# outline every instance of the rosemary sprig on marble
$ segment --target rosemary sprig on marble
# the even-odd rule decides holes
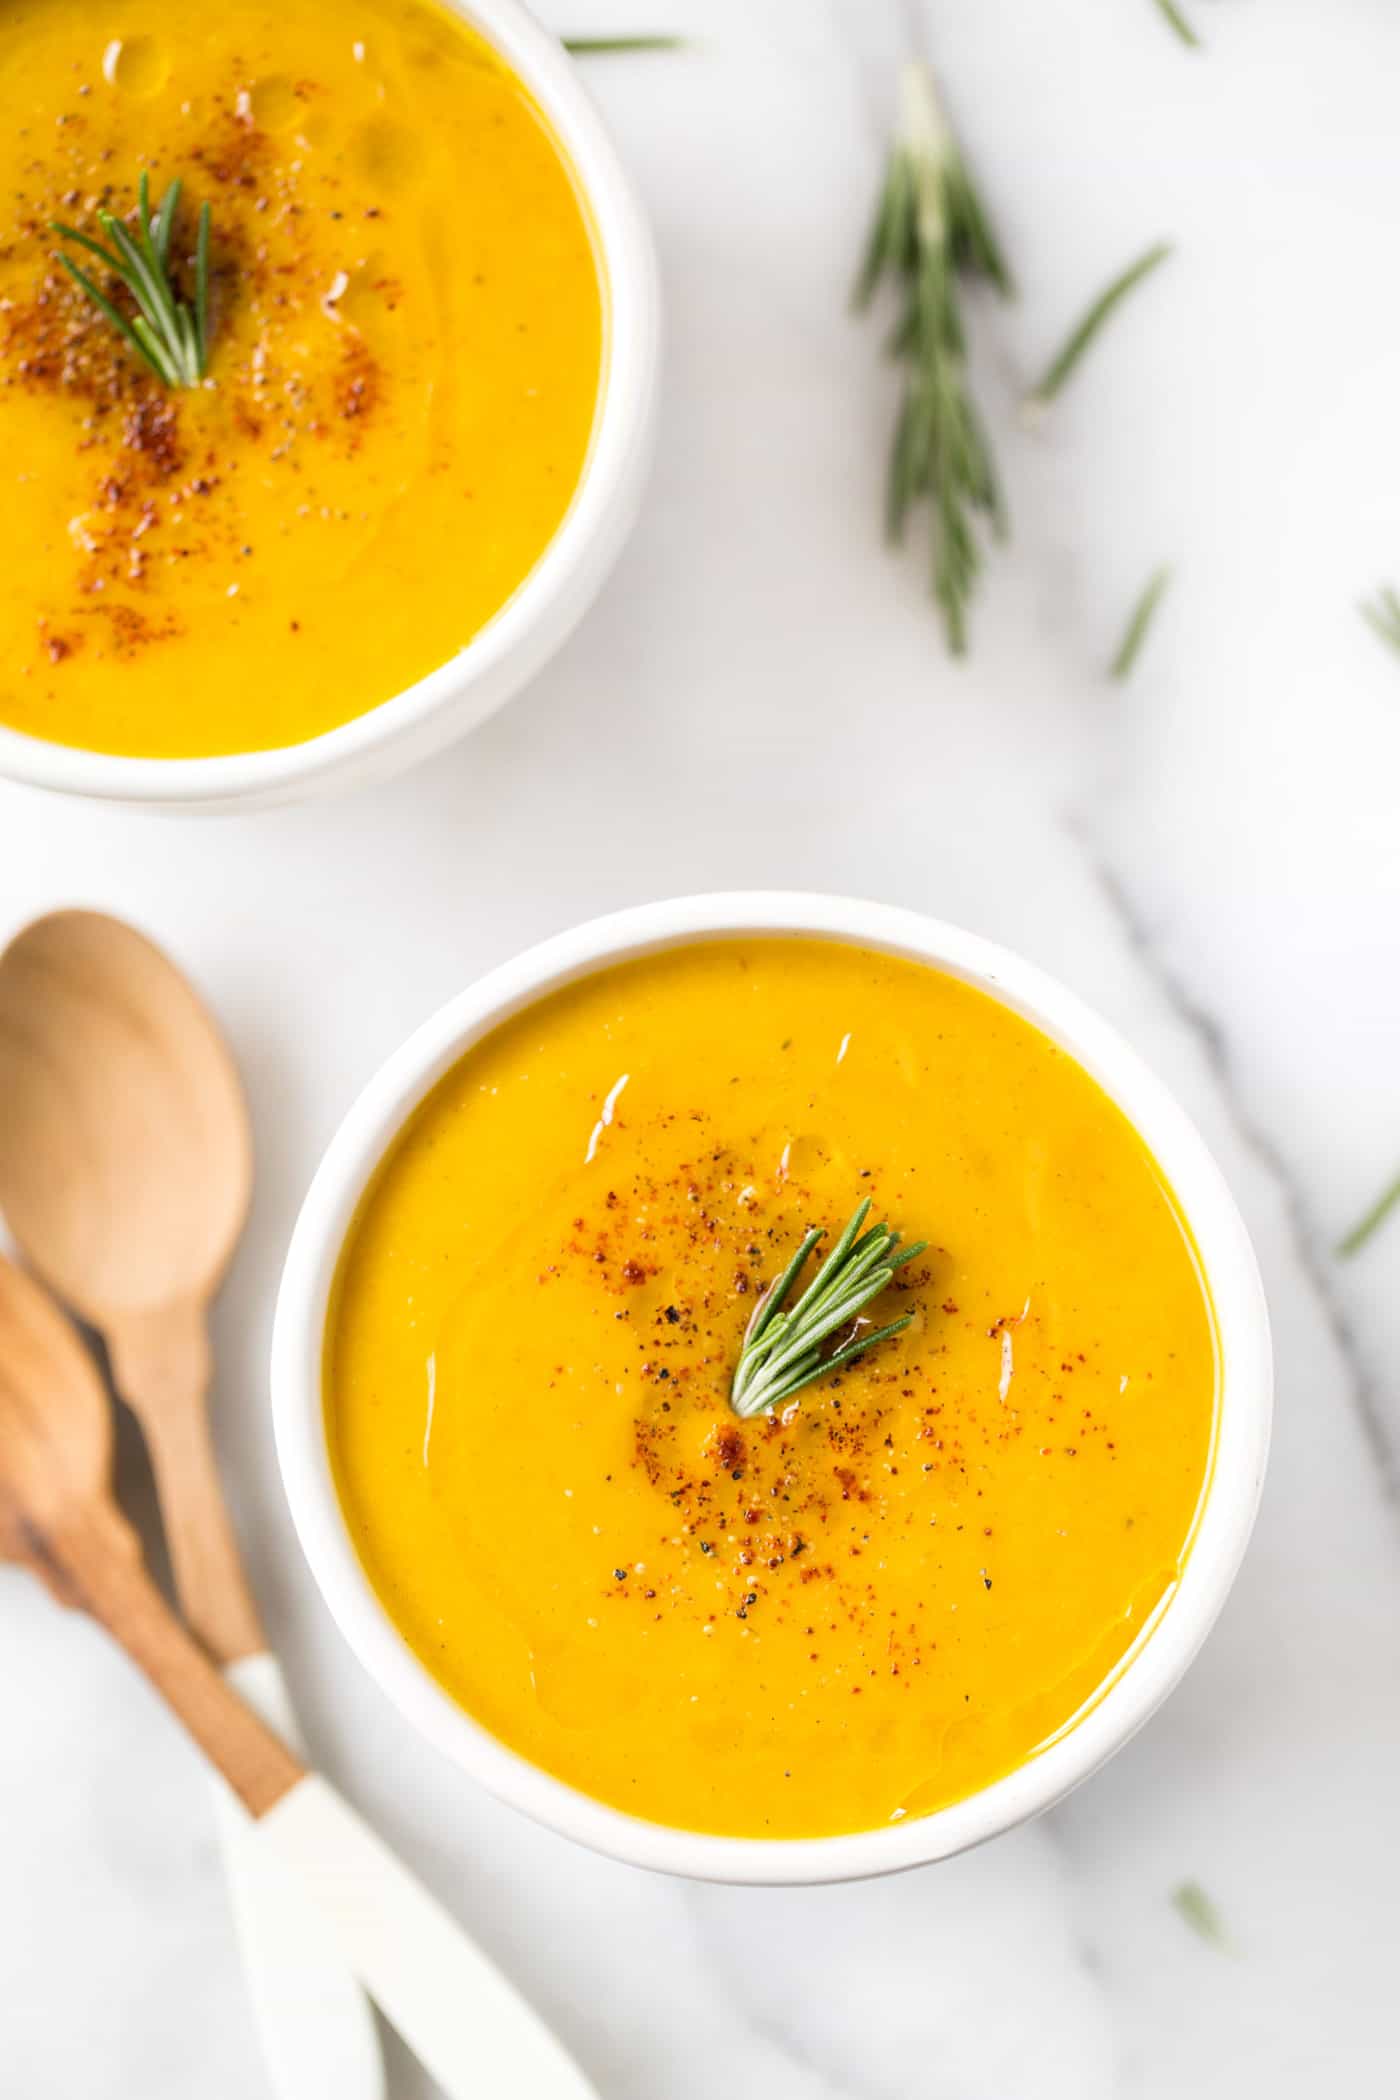
[[[1109,666],[1109,675],[1120,681],[1126,680],[1135,664],[1158,606],[1171,580],[1172,570],[1164,565],[1152,574],[1135,604],[1116,652]]]
[[[1391,1213],[1400,1203],[1400,1176],[1397,1176],[1356,1224],[1338,1244],[1337,1252],[1340,1256],[1349,1257],[1357,1253],[1383,1224]]]
[[[887,535],[901,542],[911,509],[922,499],[930,506],[933,541],[933,594],[942,611],[949,648],[960,655],[967,644],[967,607],[982,561],[978,521],[1000,537],[1006,529],[1005,511],[990,448],[967,384],[965,338],[959,304],[961,282],[981,278],[1005,296],[1012,292],[1011,277],[939,101],[931,71],[914,60],[901,69],[899,122],[853,303],[863,309],[886,276],[894,282],[903,305],[889,348],[904,366],[904,389],[890,458],[886,504]]]
[[[824,1236],[823,1228],[811,1228],[779,1279],[761,1297],[748,1324],[731,1385],[731,1405],[737,1414],[746,1418],[783,1403],[807,1385],[826,1376],[908,1327],[913,1315],[904,1314],[869,1334],[859,1334],[825,1355],[822,1344],[857,1317],[860,1308],[884,1290],[897,1270],[925,1250],[926,1242],[899,1249],[899,1235],[884,1223],[862,1232],[872,1204],[868,1198],[859,1205],[814,1278],[790,1308],[786,1304],[814,1248]]]
[[[1381,640],[1400,654],[1400,593],[1392,586],[1382,586],[1373,599],[1361,603],[1361,614]]]
[[[1180,40],[1185,44],[1194,48],[1200,48],[1200,39],[1174,0],[1155,0],[1158,11]]]
[[[1159,241],[1112,280],[1096,298],[1047,367],[1040,381],[1025,401],[1026,410],[1034,420],[1061,391],[1091,345],[1118,306],[1138,284],[1161,265],[1173,251],[1170,243]]]
[[[179,297],[171,271],[171,241],[182,188],[179,178],[170,183],[154,215],[150,210],[148,174],[143,170],[139,180],[136,235],[111,210],[99,209],[97,219],[110,247],[74,227],[53,221],[51,230],[98,259],[130,296],[135,312],[129,317],[67,252],[55,258],[156,377],[171,388],[197,386],[207,370],[209,334],[208,313],[210,206],[202,204],[197,223],[194,302]]]

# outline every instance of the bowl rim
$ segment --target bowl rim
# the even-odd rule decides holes
[[[1238,1569],[1254,1521],[1268,1448],[1272,1401],[1272,1361],[1267,1309],[1253,1248],[1233,1198],[1205,1143],[1166,1087],[1108,1023],[1041,969],[978,935],[901,908],[815,893],[739,892],[668,899],[596,918],[541,942],[484,975],[441,1007],[382,1064],[343,1119],[311,1183],[290,1242],[273,1327],[271,1392],[278,1458],[297,1536],[332,1617],[371,1677],[422,1735],[497,1796],[548,1827],[622,1861],[703,1879],[768,1885],[798,1885],[866,1877],[941,1860],[1011,1828],[1061,1800],[1128,1740],[1174,1687],[1209,1632]],[[567,983],[619,962],[708,938],[822,937],[924,962],[978,985],[1052,1037],[1105,1089],[1148,1145],[1191,1228],[1218,1322],[1220,1377],[1216,1449],[1182,1578],[1108,1683],[1079,1715],[1018,1770],[952,1806],[873,1831],[805,1839],[753,1839],[692,1832],[648,1822],[585,1795],[525,1760],[465,1713],[419,1662],[380,1604],[356,1555],[331,1477],[322,1413],[321,1352],[329,1292],[346,1232],[361,1194],[408,1114],[467,1049],[501,1022]]]
[[[516,0],[439,0],[490,43],[542,110],[575,179],[593,234],[603,288],[605,323],[598,407],[587,453],[569,508],[530,571],[488,622],[452,657],[397,694],[315,737],[274,749],[198,757],[133,757],[65,745],[0,724],[0,779],[114,803],[194,808],[294,799],[332,781],[350,782],[412,763],[460,735],[509,697],[552,653],[596,594],[630,527],[649,453],[659,360],[659,279],[654,247],[645,214],[604,123],[565,47]]]

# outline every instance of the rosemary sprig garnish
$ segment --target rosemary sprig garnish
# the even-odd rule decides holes
[[[1126,680],[1134,666],[1157,608],[1171,580],[1172,570],[1164,565],[1151,576],[1135,604],[1117,650],[1109,666],[1109,675],[1118,681]]]
[[[128,292],[137,311],[128,319],[88,272],[64,252],[55,258],[159,380],[169,387],[195,387],[204,377],[208,362],[210,205],[205,201],[199,212],[195,262],[195,296],[192,304],[178,297],[170,269],[171,240],[182,188],[179,178],[170,183],[154,215],[150,210],[148,174],[143,170],[139,178],[137,231],[135,235],[109,210],[99,209],[96,217],[111,246],[106,246],[80,230],[56,221],[50,229],[100,260]]]
[[[1178,37],[1184,44],[1196,48],[1200,48],[1200,39],[1177,5],[1174,0],[1154,0],[1159,12]]]
[[[1390,586],[1382,586],[1373,599],[1362,603],[1360,608],[1362,615],[1380,639],[1400,653],[1400,593]]]
[[[922,1241],[897,1252],[899,1235],[882,1223],[861,1234],[872,1203],[862,1200],[812,1281],[788,1311],[784,1308],[813,1249],[824,1236],[823,1228],[812,1228],[777,1281],[763,1294],[749,1321],[731,1385],[730,1403],[737,1414],[746,1418],[784,1402],[807,1385],[826,1376],[908,1327],[913,1316],[906,1313],[868,1335],[858,1335],[824,1356],[822,1343],[855,1318],[861,1307],[885,1289],[896,1271],[926,1249]]]
[[[672,51],[684,48],[686,39],[676,35],[652,34],[562,38],[564,48],[576,56],[611,55],[628,53]]]
[[[915,499],[928,498],[933,514],[933,595],[941,608],[949,647],[957,655],[966,650],[966,608],[983,559],[975,531],[979,515],[999,537],[1006,529],[1005,511],[986,435],[967,387],[965,337],[958,303],[960,279],[984,279],[1005,296],[1012,292],[1010,275],[943,111],[930,70],[911,60],[901,72],[899,124],[853,303],[863,309],[887,273],[897,284],[904,306],[889,347],[905,366],[905,386],[891,453],[886,500],[887,536],[899,543]]]
[[[1172,252],[1171,243],[1161,242],[1154,245],[1110,282],[1096,298],[1047,368],[1042,378],[1026,400],[1025,409],[1034,418],[1057,396],[1113,312],[1134,287],[1165,261]]]
[[[1400,1202],[1400,1176],[1397,1176],[1356,1224],[1338,1244],[1337,1253],[1343,1257],[1349,1257],[1357,1253],[1380,1227]]]

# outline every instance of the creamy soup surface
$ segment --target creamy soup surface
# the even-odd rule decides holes
[[[460,651],[518,588],[561,523],[583,468],[599,390],[604,312],[592,239],[570,170],[524,89],[457,16],[424,0],[226,0],[204,8],[163,0],[2,0],[0,17],[0,475],[0,722],[50,740],[133,756],[209,755],[297,743],[385,701]],[[211,205],[211,350],[203,385],[169,389],[149,374],[58,265],[54,219],[100,237],[99,206],[131,219],[143,169],[157,201],[171,179],[184,183],[171,266],[187,298],[199,206]],[[118,300],[116,281],[70,246]]]
[[[960,1799],[1026,1761],[1094,1699],[1177,1582],[1211,1461],[1217,1378],[1213,1318],[1189,1238],[1152,1158],[1102,1091],[1041,1033],[976,989],[923,966],[817,940],[708,941],[610,970],[543,1000],[472,1049],[430,1094],[380,1168],[350,1232],[328,1318],[324,1396],[335,1475],[355,1544],[386,1609],[422,1661],[461,1704],[522,1755],[598,1799],[668,1825],[737,1835],[799,1837],[879,1827]],[[913,1326],[770,1416],[736,1418],[728,1386],[753,1303],[814,1223],[834,1237],[865,1194],[873,1215],[930,1244],[867,1314],[914,1313]]]

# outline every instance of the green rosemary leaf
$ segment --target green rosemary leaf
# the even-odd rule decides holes
[[[780,1312],[797,1278],[800,1274],[810,1254],[822,1236],[822,1228],[811,1228],[783,1274],[757,1307],[750,1323],[747,1340],[756,1342],[776,1315]]]
[[[900,230],[901,214],[905,206],[906,185],[891,176],[883,187],[871,227],[864,256],[852,293],[852,304],[862,310],[868,303],[881,276],[886,269],[897,267],[905,245]]]
[[[684,48],[687,40],[681,36],[642,34],[634,35],[563,38],[564,48],[576,56],[607,55],[640,52],[674,51]]]
[[[150,264],[139,246],[121,222],[109,213],[100,213],[100,222],[121,259],[122,266],[119,272],[131,291],[142,314],[153,329],[158,328],[162,336],[178,352],[179,344],[172,327],[174,304],[161,273]]]
[[[885,1340],[892,1338],[912,1324],[913,1315],[906,1313],[867,1335],[859,1335],[822,1361],[819,1374],[824,1377],[864,1354],[867,1350]]]
[[[1360,609],[1363,616],[1376,634],[1390,647],[1400,653],[1400,592],[1389,586],[1379,588],[1374,600],[1362,602]]]
[[[198,223],[196,255],[196,295],[194,320],[198,367],[201,374],[207,369],[209,338],[209,257],[211,218],[211,208],[206,200],[201,207]]]
[[[113,274],[121,272],[122,266],[120,258],[94,238],[61,222],[51,222],[50,229],[69,241],[78,245],[100,260]],[[65,261],[61,254],[58,259]]]
[[[146,363],[164,380],[165,374],[160,364],[154,360],[128,321],[107,298],[88,273],[68,257],[59,255],[59,263],[140,357]]]
[[[1357,1253],[1380,1227],[1400,1202],[1400,1176],[1397,1176],[1370,1208],[1338,1244],[1336,1252],[1343,1257],[1349,1257]]]
[[[1159,12],[1181,41],[1190,47],[1199,48],[1201,41],[1177,5],[1174,0],[1154,0]]]
[[[160,261],[153,234],[152,219],[149,200],[149,180],[148,171],[143,169],[138,179],[138,194],[137,219],[139,235],[147,260]]]
[[[932,593],[941,610],[949,651],[961,655],[967,642],[967,606],[983,561],[976,528],[981,521],[994,537],[1005,533],[1005,509],[986,436],[967,387],[965,338],[958,301],[962,282],[982,279],[1005,297],[1013,292],[1010,274],[939,101],[933,76],[925,66],[911,61],[901,70],[899,123],[852,297],[856,309],[867,307],[882,281],[890,280],[901,300],[888,351],[903,366],[904,382],[888,463],[884,498],[886,538],[898,544],[916,505],[927,505],[932,543]]]
[[[138,183],[135,235],[111,210],[99,210],[96,218],[109,246],[78,229],[54,221],[51,228],[59,237],[97,258],[128,294],[134,309],[128,316],[86,270],[81,269],[66,252],[56,258],[98,310],[164,385],[191,388],[204,377],[208,361],[209,204],[202,205],[198,223],[195,300],[192,306],[179,297],[169,267],[174,224],[182,193],[181,180],[172,180],[154,214],[151,209],[148,172],[142,170]]]
[[[1171,580],[1172,570],[1164,565],[1152,574],[1136,602],[1117,650],[1109,667],[1109,675],[1118,680],[1126,680],[1134,666],[1157,608]]]
[[[878,1264],[886,1236],[882,1229],[877,1227],[861,1239],[857,1239],[870,1208],[868,1197],[858,1206],[828,1256],[819,1275],[807,1289],[802,1302],[809,1320],[819,1313],[837,1292],[843,1293],[856,1284],[865,1272]]]
[[[791,1306],[787,1303],[812,1251],[824,1235],[822,1228],[811,1228],[775,1283],[764,1293],[750,1318],[731,1385],[731,1406],[743,1418],[772,1408],[910,1325],[912,1314],[905,1314],[870,1334],[856,1333],[830,1353],[823,1350],[832,1336],[855,1320],[862,1307],[885,1290],[897,1269],[926,1249],[922,1241],[901,1250],[897,1233],[883,1223],[862,1232],[872,1204],[867,1197],[857,1207],[814,1278]]]
[[[979,198],[960,159],[955,159],[948,173],[948,193],[950,230],[957,266],[972,275],[986,278],[1003,296],[1014,296],[1014,283]]]
[[[1162,264],[1172,254],[1172,244],[1160,241],[1121,272],[1097,297],[1046,370],[1040,382],[1028,397],[1026,405],[1032,412],[1044,408],[1058,395],[1115,309],[1139,283]]]
[[[1218,1909],[1206,1891],[1196,1881],[1187,1881],[1177,1886],[1172,1892],[1173,1905],[1184,1920],[1197,1935],[1220,1951],[1228,1951],[1231,1943]]]
[[[148,363],[166,385],[179,385],[178,365],[163,337],[159,335],[143,315],[137,314],[131,324],[132,331]]]
[[[182,189],[182,182],[177,178],[171,182],[157,212],[151,244],[155,260],[162,271],[168,268],[169,250],[174,220]],[[142,174],[142,208],[145,215],[146,191],[146,175]]]

